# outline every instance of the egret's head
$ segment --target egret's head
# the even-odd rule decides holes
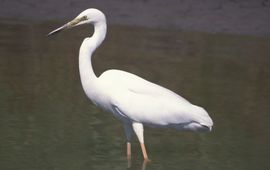
[[[73,20],[58,28],[49,33],[48,36],[53,35],[63,30],[67,29],[81,25],[90,23],[95,25],[95,24],[99,23],[103,23],[106,22],[106,19],[104,14],[100,11],[96,9],[92,8],[91,8],[82,12],[75,18]]]

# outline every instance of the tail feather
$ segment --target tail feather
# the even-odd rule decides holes
[[[195,113],[194,117],[195,121],[202,125],[207,127],[211,127],[212,130],[213,122],[211,118],[208,114],[206,110],[201,107],[197,106],[195,106],[195,110],[194,114]]]

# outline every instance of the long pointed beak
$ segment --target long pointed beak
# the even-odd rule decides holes
[[[80,25],[79,23],[82,21],[84,21],[88,18],[84,16],[85,17],[76,18],[64,25],[52,31],[48,34],[46,35],[49,36],[53,35],[67,29],[71,28],[75,26]]]
[[[68,28],[69,27],[68,24],[68,23],[52,31],[48,34],[46,35],[49,36],[50,36],[60,32]]]

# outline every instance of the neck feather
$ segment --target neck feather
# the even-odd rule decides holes
[[[91,93],[91,89],[95,89],[90,86],[94,86],[96,81],[97,81],[97,77],[94,72],[93,69],[91,59],[94,52],[101,44],[105,38],[106,34],[106,25],[105,21],[100,23],[95,23],[94,26],[94,32],[93,36],[89,38],[85,38],[82,44],[81,44],[79,56],[79,68],[81,80],[83,88],[87,95]]]

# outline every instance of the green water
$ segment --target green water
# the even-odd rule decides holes
[[[107,69],[114,68],[125,70],[131,72],[170,89],[181,95],[193,103],[205,107],[214,121],[214,130],[210,133],[200,134],[188,132],[183,132],[167,129],[145,129],[145,140],[152,162],[143,164],[140,148],[135,137],[133,142],[131,167],[128,167],[125,155],[125,139],[122,124],[110,114],[97,109],[85,96],[80,83],[78,68],[78,50],[83,37],[93,32],[87,26],[64,32],[52,38],[47,38],[45,34],[63,23],[52,22],[36,23],[8,20],[0,20],[0,151],[0,169],[39,170],[48,169],[63,170],[94,169],[92,170],[145,169],[150,170],[197,169],[226,170],[270,169],[270,124],[270,37],[258,37],[174,31],[176,30],[159,30],[110,25],[107,38],[102,46],[94,55],[94,67],[98,76]]]

